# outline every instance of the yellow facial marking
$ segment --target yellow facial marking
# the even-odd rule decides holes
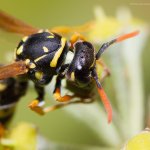
[[[43,72],[37,71],[39,72],[35,72],[35,75],[36,79],[41,80],[43,77]]]
[[[66,39],[65,38],[61,38],[61,46],[55,54],[51,62],[50,63],[51,68],[52,67],[56,67],[58,60],[62,53],[66,43]]]
[[[54,38],[54,35],[49,35],[51,36],[47,36],[47,38]]]
[[[28,36],[24,36],[26,37],[23,37],[22,41],[25,42],[28,38]]]
[[[47,47],[44,46],[43,48],[44,52],[48,52],[49,51]]]
[[[35,67],[37,66],[33,63],[31,63],[29,67],[31,69],[37,68]]]
[[[17,49],[16,54],[19,55],[23,52],[23,46],[21,46]]]
[[[75,79],[75,75],[73,71],[71,74],[71,80],[74,81]]]
[[[2,83],[0,83],[0,91],[4,91],[7,87],[7,85]]]
[[[37,58],[37,59],[34,60],[34,62],[37,62],[47,56],[47,54],[46,54],[42,56]]]

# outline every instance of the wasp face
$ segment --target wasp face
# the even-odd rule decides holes
[[[68,70],[67,75],[69,79],[74,80],[78,83],[81,84],[87,84],[91,79],[90,74],[91,76],[91,70],[95,65],[95,52],[93,47],[91,43],[87,42],[83,41],[85,42],[80,41],[78,42],[74,45],[75,53],[74,57],[70,65]]]
[[[74,60],[76,70],[82,71],[89,70],[92,66],[95,60],[94,49],[91,43],[87,42],[78,42],[74,45],[75,51],[75,56],[73,62]]]

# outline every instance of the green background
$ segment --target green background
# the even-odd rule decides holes
[[[50,28],[55,26],[66,25],[79,25],[84,23],[94,18],[93,10],[95,6],[99,5],[105,10],[106,14],[114,16],[118,7],[123,6],[127,6],[132,12],[133,16],[141,19],[149,23],[150,19],[149,15],[150,13],[150,5],[132,5],[132,3],[143,2],[142,0],[115,0],[104,0],[106,1],[98,0],[62,0],[58,1],[54,0],[45,0],[41,1],[37,0],[24,0],[26,1],[18,0],[0,0],[0,9],[1,9],[22,20],[28,23],[37,27],[44,28]],[[77,143],[84,144],[99,145],[98,137],[84,124],[77,120],[72,116],[63,110],[59,110],[48,114],[42,117],[37,115],[29,110],[27,106],[32,99],[36,97],[36,94],[33,88],[29,89],[26,96],[19,102],[15,117],[13,121],[13,124],[20,121],[27,121],[32,122],[38,126],[39,132],[53,141],[69,143]],[[11,51],[12,53],[21,37],[7,33],[0,32],[0,54],[1,62],[5,61],[8,55],[9,54],[5,52]],[[143,68],[144,78],[144,87],[146,98],[148,97],[150,86],[149,81],[150,83],[150,68],[149,70],[150,63],[149,59],[150,53],[150,43],[145,48],[144,52],[141,57],[142,57]],[[51,92],[46,94],[50,94]],[[144,1],[145,2],[149,1]]]

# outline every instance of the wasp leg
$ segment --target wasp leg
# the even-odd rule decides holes
[[[61,80],[60,76],[58,76],[56,82],[54,93],[54,97],[55,97],[57,101],[62,102],[64,103],[62,103],[56,104],[56,105],[45,108],[44,111],[45,113],[61,108],[69,105],[72,104],[87,103],[85,104],[91,103],[95,100],[93,99],[81,99],[79,96],[75,95],[70,96],[70,95],[61,96],[61,89],[60,91],[61,84]],[[80,99],[72,101],[70,101],[74,98],[80,98]]]
[[[56,81],[55,88],[53,94],[56,100],[60,102],[65,102],[69,101],[73,98],[75,97],[70,95],[61,96],[61,80],[65,77],[66,71],[67,67],[68,69],[69,64],[66,64],[62,66],[61,69],[59,76],[57,76]]]
[[[54,92],[54,96],[57,101],[61,102],[65,102],[69,101],[73,98],[75,97],[73,96],[68,95],[62,96],[61,95],[61,81],[62,79],[59,75],[56,80],[56,83],[55,88],[53,94]]]
[[[69,34],[75,32],[80,32],[78,33],[90,31],[88,30],[91,29],[93,26],[93,22],[89,22],[82,25],[78,26],[71,26],[73,27],[69,26],[61,26],[55,27],[50,29],[50,31],[62,34]]]
[[[36,85],[35,84],[35,88],[38,94],[38,95],[37,99],[33,100],[29,105],[29,108],[37,113],[41,115],[44,115],[45,113],[44,109],[46,109],[42,107],[44,103],[43,98],[44,100],[44,88],[40,86]],[[61,81],[64,77],[65,73],[66,70],[69,65],[70,64],[66,64],[62,66],[61,69],[61,73],[57,78],[56,84],[54,92],[54,96],[55,95],[57,100],[60,101],[68,101],[72,98],[74,97],[68,95],[61,97],[58,90],[59,90],[61,85]]]
[[[111,74],[109,69],[105,63],[100,59],[98,60],[96,60],[97,65],[100,65],[103,69],[104,70],[100,79],[101,82],[103,82],[106,77],[109,76],[111,75],[109,74]]]
[[[39,86],[35,85],[35,88],[38,94],[38,97],[29,104],[29,108],[37,113],[41,115],[44,115],[44,111],[42,107],[44,103],[43,98],[44,100],[44,93],[45,95],[44,91],[44,87]]]
[[[56,104],[56,105],[45,108],[44,111],[47,112],[53,111],[57,109],[59,109],[63,107],[65,107],[69,105],[76,104],[89,104],[93,102],[95,100],[93,99],[79,99],[77,100],[71,101],[63,103]]]

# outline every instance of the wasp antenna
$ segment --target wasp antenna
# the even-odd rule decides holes
[[[108,123],[111,123],[112,121],[112,108],[108,98],[103,88],[101,87],[103,86],[99,87],[97,85],[98,92],[101,98],[103,104],[107,113],[108,119]]]
[[[101,98],[103,104],[107,113],[108,121],[108,123],[111,123],[112,121],[112,108],[108,98],[106,94],[99,81],[98,78],[96,71],[94,69],[93,73],[93,77],[96,82],[98,92]]]
[[[139,31],[135,31],[130,33],[129,33],[121,36],[117,38],[103,44],[99,50],[96,55],[96,59],[98,60],[103,52],[110,46],[115,43],[120,42],[127,39],[131,38],[139,34]]]
[[[0,69],[0,80],[15,76],[23,74],[25,74],[28,70],[26,67],[26,65],[24,61],[17,61],[9,65],[5,66],[1,66]]]
[[[115,39],[115,42],[120,42],[129,38],[131,38],[138,35],[139,33],[138,29],[137,31],[132,32],[119,37]]]

